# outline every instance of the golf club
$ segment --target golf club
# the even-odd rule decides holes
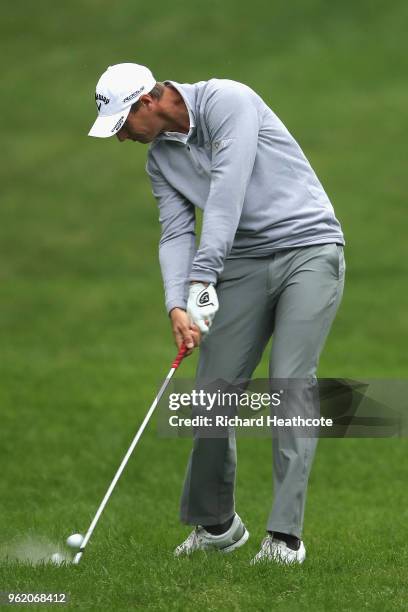
[[[79,550],[73,560],[73,564],[78,564],[95,528],[100,517],[124,469],[143,432],[172,377],[186,354],[187,348],[183,343],[178,353],[172,364],[169,372],[142,423],[134,438],[115,475],[96,513],[81,543]]]

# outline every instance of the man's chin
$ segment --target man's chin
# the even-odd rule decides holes
[[[135,142],[138,142],[143,144],[147,144],[151,142],[152,142],[153,139],[148,137],[137,137],[131,139]]]

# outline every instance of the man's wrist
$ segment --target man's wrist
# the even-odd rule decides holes
[[[174,312],[175,311],[179,310],[183,312],[186,312],[186,308],[179,306],[174,306],[176,307],[172,307],[170,311],[169,309],[168,315],[171,317]]]

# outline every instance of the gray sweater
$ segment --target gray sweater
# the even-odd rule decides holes
[[[190,129],[188,135],[165,131],[150,144],[146,167],[160,211],[161,234],[159,254],[168,311],[177,306],[185,309],[190,280],[216,283],[227,258],[262,257],[282,249],[332,242],[344,243],[343,233],[327,195],[300,147],[277,116],[254,91],[242,83],[223,79],[212,79],[192,84],[182,84],[166,80],[178,90],[185,102],[190,116]],[[195,206],[203,209],[203,223],[198,249],[195,234]]]

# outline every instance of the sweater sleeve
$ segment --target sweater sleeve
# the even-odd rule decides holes
[[[257,110],[249,89],[230,84],[223,87],[219,87],[209,96],[204,109],[204,119],[207,125],[212,145],[211,178],[210,188],[204,211],[200,244],[194,258],[189,279],[215,283],[224,266],[224,261],[231,249],[240,218],[247,188],[253,168],[257,150],[260,121]]]
[[[153,194],[157,201],[159,209],[159,219],[161,226],[161,235],[159,245],[159,257],[165,292],[165,301],[168,313],[177,306],[186,310],[190,269],[196,251],[195,236],[195,210],[193,205],[168,183],[150,156],[148,156],[146,170],[150,177]]]

